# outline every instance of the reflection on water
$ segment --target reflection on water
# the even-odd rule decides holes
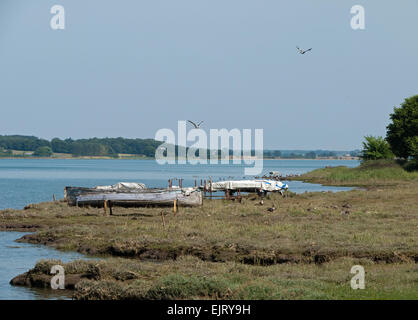
[[[9,284],[10,280],[16,276],[25,272],[34,267],[35,263],[42,259],[57,259],[66,262],[73,260],[86,258],[82,255],[74,252],[61,252],[45,246],[13,242],[27,233],[17,232],[8,232],[2,231],[0,234],[0,300],[21,300],[44,299],[71,299],[71,292],[58,290],[36,289],[12,286]]]

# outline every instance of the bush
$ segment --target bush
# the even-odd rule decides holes
[[[418,158],[414,158],[416,159],[413,159],[407,162],[404,166],[405,170],[410,171],[418,171]]]
[[[361,158],[364,160],[372,160],[389,159],[393,159],[394,155],[391,150],[388,142],[384,138],[380,137],[366,136],[365,139],[366,140],[363,144],[363,148]]]
[[[42,157],[48,157],[52,156],[53,152],[51,148],[47,146],[42,146],[44,147],[38,147],[35,151],[33,155],[35,156]]]

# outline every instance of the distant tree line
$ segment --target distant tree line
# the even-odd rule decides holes
[[[155,150],[162,143],[152,139],[136,139],[114,138],[98,138],[73,140],[71,138],[63,140],[56,137],[50,141],[31,136],[23,136],[19,135],[7,136],[0,136],[0,155],[11,155],[10,150],[27,151],[33,151],[35,156],[49,156],[53,153],[62,153],[71,154],[74,156],[116,156],[119,154],[131,154],[152,157],[155,155]]]
[[[315,151],[310,151],[288,152],[276,150],[266,150],[268,151],[264,151],[264,158],[269,159],[279,158],[284,159],[309,159],[324,158],[328,158],[337,157],[338,155],[336,152],[332,151],[323,151],[319,150]],[[352,156],[357,156],[357,151],[349,151],[351,152],[346,152],[346,154],[350,154]]]
[[[126,154],[143,155],[149,157],[154,157],[156,148],[162,143],[152,139],[137,139],[115,138],[98,138],[74,140],[70,139],[63,140],[56,138],[51,140],[51,145],[53,152],[60,153],[70,153],[76,156],[114,156],[120,154]]]
[[[55,138],[50,141],[32,136],[15,135],[5,136],[0,135],[0,157],[19,156],[26,156],[21,154],[14,156],[11,150],[24,151],[29,153],[34,156],[43,157],[48,157],[55,153],[70,154],[75,157],[82,156],[105,156],[116,157],[120,154],[129,154],[150,157],[154,157],[156,148],[160,146],[162,142],[150,139],[104,138],[79,139],[75,140],[70,138],[66,139]],[[331,151],[324,151],[320,150],[314,151],[295,151],[265,150],[263,156],[267,159],[281,158],[284,159],[314,159],[318,157],[336,157],[338,153]],[[214,155],[218,154],[218,158],[221,158],[221,150],[216,151],[207,150],[207,158]],[[232,157],[234,152],[231,150],[223,150]],[[180,147],[175,146],[176,153],[177,155]],[[255,151],[253,149],[250,154],[255,155]],[[198,157],[199,151],[195,151]],[[189,148],[185,148],[187,153]]]
[[[0,136],[0,149],[7,150],[29,151],[33,151],[40,147],[47,146],[51,146],[49,141],[32,136],[13,135],[11,136]]]

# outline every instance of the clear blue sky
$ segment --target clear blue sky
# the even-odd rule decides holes
[[[287,149],[329,149],[344,150],[360,148],[364,134],[384,135],[390,112],[407,97],[418,93],[418,1],[345,0],[289,1],[267,0],[133,0],[107,1],[97,0],[0,0],[0,134],[23,134],[51,138],[118,137],[152,138],[159,128],[176,128],[178,119],[204,120],[204,128],[264,128],[264,148]],[[364,5],[366,10],[366,31],[353,31],[350,26],[350,8],[358,3]],[[53,31],[50,27],[50,9],[56,3],[66,8],[66,31]],[[296,53],[296,45],[305,48],[313,47],[312,52],[303,56]]]

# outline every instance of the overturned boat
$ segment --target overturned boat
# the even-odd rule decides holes
[[[164,189],[154,188],[148,189],[142,184],[120,183],[113,186],[99,186],[94,188],[72,187],[65,187],[64,192],[64,198],[70,206],[95,206],[99,207],[103,206],[107,203],[118,206],[172,206],[175,201],[177,205],[184,206],[199,206],[203,204],[203,199],[202,192],[196,188],[172,188]]]

